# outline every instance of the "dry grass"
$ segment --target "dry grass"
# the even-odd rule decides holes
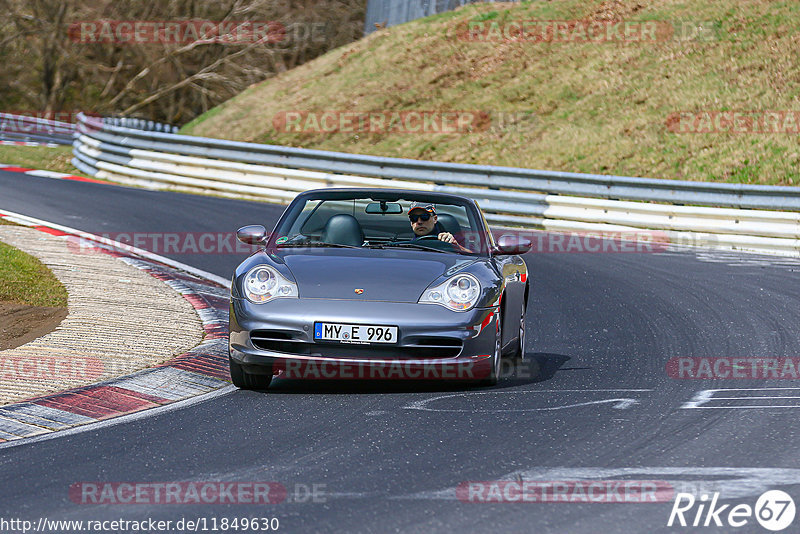
[[[678,179],[773,184],[800,184],[800,151],[795,134],[678,134],[667,130],[667,119],[673,112],[715,110],[800,110],[800,69],[798,65],[800,3],[792,1],[739,0],[735,3],[676,0],[618,0],[608,1],[564,0],[557,2],[476,4],[451,12],[380,31],[255,86],[184,127],[186,134],[359,153],[466,163],[478,163],[568,171]],[[674,38],[653,43],[482,43],[459,40],[455,30],[469,20],[504,21],[535,19],[551,20],[599,20],[714,21],[709,40]],[[485,110],[494,121],[488,130],[461,134],[340,133],[282,133],[273,128],[273,117],[291,110],[316,111]]]
[[[48,170],[70,174],[83,175],[69,162],[72,158],[72,147],[67,146],[49,147],[2,145],[0,149],[0,163],[26,168]]]

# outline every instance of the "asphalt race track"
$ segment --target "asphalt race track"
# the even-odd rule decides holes
[[[571,502],[464,502],[456,488],[469,481],[662,481],[675,491],[720,492],[720,504],[754,504],[766,490],[783,490],[800,502],[800,442],[796,428],[800,405],[798,380],[752,379],[674,379],[666,373],[670,357],[794,357],[800,346],[800,263],[761,256],[674,251],[665,253],[531,253],[526,256],[532,283],[527,319],[527,360],[538,362],[541,372],[533,377],[534,364],[520,364],[494,388],[384,383],[277,382],[267,393],[232,391],[201,403],[116,425],[0,450],[0,516],[28,519],[147,519],[277,517],[282,532],[659,532],[663,531],[766,532],[752,517],[742,528],[667,528],[674,495],[659,502],[587,502],[573,496]],[[0,171],[0,208],[91,232],[233,232],[244,224],[275,222],[281,206],[35,177]],[[279,482],[290,492],[284,503],[262,505],[234,504],[77,504],[70,499],[69,486],[83,482],[153,483],[174,481]],[[242,254],[163,254],[229,279]],[[685,517],[694,521],[696,506]]]

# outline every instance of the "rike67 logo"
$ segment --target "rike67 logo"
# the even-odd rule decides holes
[[[781,490],[770,490],[762,494],[757,500],[754,507],[749,504],[743,503],[733,505],[729,504],[718,504],[720,493],[713,493],[710,499],[708,494],[703,494],[697,499],[691,493],[677,493],[668,521],[666,526],[720,527],[725,526],[737,528],[750,524],[753,518],[764,528],[771,531],[782,531],[791,525],[795,518],[796,512],[795,504],[791,496]]]

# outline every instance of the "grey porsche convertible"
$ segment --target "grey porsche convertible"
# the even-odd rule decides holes
[[[425,191],[355,188],[310,190],[298,195],[285,210],[271,234],[261,225],[244,226],[237,231],[238,240],[260,248],[236,268],[231,287],[229,354],[232,383],[242,389],[267,389],[274,377],[312,379],[465,380],[486,385],[497,384],[503,356],[524,358],[525,338],[525,313],[530,283],[522,254],[531,249],[531,241],[506,234],[495,240],[477,203],[463,196]]]

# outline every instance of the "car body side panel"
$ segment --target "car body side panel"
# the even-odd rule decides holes
[[[527,278],[527,268],[521,256],[504,256],[502,262],[502,274],[505,281],[506,290],[505,295],[506,301],[503,307],[503,345],[506,346],[519,337],[518,324],[525,304],[524,297],[525,286]]]

